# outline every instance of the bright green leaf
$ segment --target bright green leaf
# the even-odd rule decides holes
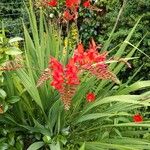
[[[37,150],[41,148],[44,144],[44,142],[40,141],[39,142],[35,142],[29,146],[27,150]]]
[[[0,89],[0,98],[5,99],[7,95],[5,91],[2,89]]]
[[[7,102],[12,104],[17,102],[21,99],[20,98],[19,96],[12,96],[11,98],[7,99]]]
[[[10,49],[9,47],[5,53],[9,55],[18,55],[22,54],[22,52],[19,48],[15,47],[10,47]]]
[[[79,150],[85,150],[85,143],[83,143]]]

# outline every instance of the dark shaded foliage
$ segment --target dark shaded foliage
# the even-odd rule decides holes
[[[23,35],[22,32],[22,24],[21,20],[22,18],[26,19],[26,15],[24,3],[25,2],[27,1],[19,0],[1,0],[0,3],[0,29],[2,25],[1,22],[3,21],[5,29],[7,36],[8,37]]]

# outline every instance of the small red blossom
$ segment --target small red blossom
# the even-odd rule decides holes
[[[88,51],[86,57],[87,61],[90,62],[94,62],[95,58],[97,57],[97,53],[94,51]]]
[[[83,65],[84,63],[84,48],[82,43],[80,43],[77,45],[77,49],[76,47],[73,58],[75,63],[80,64],[78,65]]]
[[[90,92],[90,94],[89,92],[86,96],[86,98],[88,102],[92,102],[95,101],[95,94]]]
[[[79,3],[79,0],[66,0],[66,7],[69,8],[74,8],[78,7]]]
[[[63,14],[64,20],[66,21],[70,21],[74,19],[74,15],[73,15],[68,11],[70,10],[65,10]]]
[[[84,2],[83,5],[85,8],[89,8],[91,5],[89,0],[88,0]]]
[[[52,79],[51,85],[55,87],[55,89],[56,89],[61,92],[62,86],[63,88],[64,78],[64,72],[62,64],[56,59],[55,58],[51,58],[49,64],[49,69],[51,69],[52,75],[53,81]]]
[[[77,46],[77,52],[81,54],[85,53],[84,52],[84,47],[82,43],[79,43]]]
[[[74,54],[74,58],[73,56],[74,62],[75,62],[80,65],[83,65],[84,63],[84,55],[80,54]]]
[[[137,114],[133,116],[133,120],[135,123],[139,123],[143,121],[143,117],[139,114]]]
[[[47,5],[51,7],[56,7],[57,5],[57,0],[52,0],[48,2],[47,1]]]

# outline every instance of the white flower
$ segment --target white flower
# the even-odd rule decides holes
[[[55,17],[54,16],[54,14],[52,13],[48,16],[51,18]]]

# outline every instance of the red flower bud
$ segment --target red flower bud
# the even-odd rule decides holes
[[[143,121],[143,117],[139,114],[137,114],[133,116],[133,121],[137,123],[139,123]]]
[[[88,93],[86,96],[86,98],[88,102],[92,102],[95,101],[95,97],[94,93]]]
[[[70,21],[74,19],[74,16],[68,11],[70,10],[65,10],[63,14],[63,16],[66,21]]]
[[[74,8],[78,6],[79,4],[79,0],[66,0],[66,7],[69,8],[73,8],[74,6]]]

